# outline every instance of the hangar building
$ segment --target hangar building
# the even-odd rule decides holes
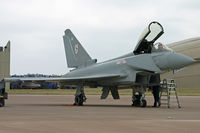
[[[187,67],[186,67],[181,70],[176,70],[174,75],[173,72],[168,72],[161,75],[162,79],[165,78],[170,78],[175,79],[176,84],[177,82],[177,87],[180,88],[200,88],[200,62],[199,62]],[[167,46],[172,49],[176,52],[181,53],[185,55],[189,56],[199,61],[200,61],[200,37],[196,37],[198,38],[193,38],[177,42],[173,43],[172,43],[168,45]]]
[[[0,82],[1,80],[2,82],[3,78],[8,77],[10,77],[10,41],[8,41],[7,45],[4,47],[0,46]],[[11,88],[10,87],[10,83],[8,82],[6,82],[5,87],[7,89]]]

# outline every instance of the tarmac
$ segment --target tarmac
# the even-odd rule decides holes
[[[6,102],[6,106],[0,109],[0,133],[123,133],[127,133],[131,132],[142,133],[186,133],[190,132],[195,133],[200,133],[200,96],[179,96],[179,98],[182,108],[178,108],[176,102],[173,102],[170,109],[165,105],[163,105],[159,108],[153,108],[153,97],[149,96],[146,98],[148,103],[146,108],[136,107],[131,107],[131,96],[121,96],[121,100],[114,100],[110,97],[105,100],[99,100],[100,96],[94,95],[87,96],[87,102],[82,106],[73,106],[74,96],[44,95],[46,96],[34,95],[9,95],[9,98]]]

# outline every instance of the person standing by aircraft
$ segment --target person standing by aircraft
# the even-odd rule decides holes
[[[154,99],[154,103],[153,107],[159,107],[160,105],[160,100],[159,96],[160,90],[160,75],[158,74],[154,75],[153,74],[150,78],[150,82],[152,85],[153,86],[149,86],[149,89],[152,91]]]
[[[152,91],[154,98],[154,103],[153,107],[159,107],[160,105],[160,100],[159,96],[160,90],[160,85],[157,85],[152,87]]]

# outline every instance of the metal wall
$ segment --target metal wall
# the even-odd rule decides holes
[[[0,49],[0,81],[4,79],[2,78],[9,77],[10,75],[10,41],[8,41],[7,45],[4,47],[1,46]],[[5,89],[9,89],[10,87],[10,83],[6,83],[5,87],[7,88]]]

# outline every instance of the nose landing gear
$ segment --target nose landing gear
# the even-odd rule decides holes
[[[131,101],[133,102],[132,106],[139,107],[146,107],[147,106],[147,102],[144,98],[143,100],[141,95],[134,95],[135,99],[134,97],[134,100]]]
[[[133,93],[132,98],[132,103],[133,101],[132,106],[139,107],[146,107],[147,105],[147,101],[143,98],[145,98],[145,91],[146,91],[144,87],[139,87],[141,88],[132,88]],[[137,93],[139,94],[136,94]]]

